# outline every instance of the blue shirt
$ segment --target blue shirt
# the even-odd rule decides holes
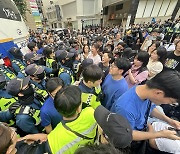
[[[70,74],[65,71],[65,72],[60,73],[59,78],[61,78],[63,81],[65,85],[66,86],[70,85],[72,81]],[[73,74],[70,68],[64,66],[60,66],[63,68],[69,71],[69,73],[70,71],[72,75]]]
[[[54,106],[54,101],[52,97],[50,96],[49,96],[44,103],[40,110],[41,124],[44,128],[45,127],[51,124],[52,128],[54,129],[59,122],[61,122],[62,118],[62,117],[59,112],[58,112]]]
[[[121,115],[127,119],[130,123],[131,126],[133,130],[141,130],[144,128],[145,118],[146,113],[148,108],[148,104],[149,100],[148,99],[144,100],[143,100],[137,95],[136,90],[135,92],[137,86],[134,86],[125,93],[120,97],[119,98],[114,104],[111,109],[111,111]],[[152,103],[150,114],[155,107],[154,103],[153,105]]]
[[[115,80],[111,77],[113,76],[109,74],[105,79],[104,82],[102,86],[102,90],[105,96],[103,101],[102,104],[103,105],[109,110],[110,110],[115,101],[124,93],[128,90],[128,85],[125,79],[123,78],[120,80]]]

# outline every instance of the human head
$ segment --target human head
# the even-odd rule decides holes
[[[108,52],[104,52],[102,58],[102,62],[103,64],[108,63],[112,63],[114,61],[114,57],[113,57],[112,53]]]
[[[167,53],[166,48],[161,46],[162,47],[158,47],[157,50],[152,51],[151,55],[151,59],[155,61],[161,61],[159,62],[164,63]]]
[[[0,153],[2,154],[6,154],[7,150],[9,152],[11,152],[11,154],[15,154],[17,150],[16,150],[15,146],[17,141],[17,135],[15,131],[16,130],[10,127],[6,124],[4,123],[0,123],[0,142],[1,144],[0,149]]]
[[[14,58],[21,59],[23,58],[23,55],[20,49],[21,48],[13,47],[9,50],[9,52],[12,56],[13,55]]]
[[[115,59],[114,63],[112,63],[111,67],[110,65],[110,69],[109,73],[113,76],[121,76],[127,72],[131,67],[131,65],[130,61],[126,58],[118,58],[116,59]]]
[[[25,54],[24,58],[26,63],[27,63],[27,65],[34,63],[38,63],[40,61],[42,61],[40,60],[44,58],[44,56],[40,54],[36,54],[32,52],[30,53]]]
[[[129,154],[129,151],[121,149],[119,150],[115,148],[112,144],[98,144],[100,145],[94,144],[88,144],[86,145],[82,147],[81,147],[75,151],[75,154]]]
[[[95,119],[102,130],[102,132],[99,128],[99,132],[102,136],[101,137],[101,143],[106,143],[106,142],[107,141],[111,143],[117,148],[125,148],[129,147],[132,141],[132,129],[128,120],[122,116],[118,114],[114,113],[111,112],[101,105],[97,107],[94,113],[94,115]],[[105,137],[106,141],[104,140],[104,137]]]
[[[180,99],[180,73],[174,70],[165,70],[163,71],[155,76],[155,77],[150,80],[146,82],[146,85],[148,89],[152,90],[152,94],[150,97],[152,98],[150,98],[153,103],[158,104],[158,105],[162,103],[163,104],[171,104],[177,102],[175,101]]]
[[[34,42],[29,42],[27,45],[27,46],[31,51],[32,52],[36,52],[38,49],[37,44]]]
[[[101,84],[102,80],[103,73],[101,68],[96,65],[90,65],[86,67],[85,67],[82,73],[83,77],[83,81],[88,84],[88,85],[90,88],[97,87]]]
[[[33,81],[40,81],[44,79],[45,77],[45,70],[44,72],[45,68],[44,67],[36,65],[37,64],[31,64],[29,65],[25,68],[25,71],[28,76],[29,74],[31,78]]]
[[[136,65],[138,67],[146,67],[149,61],[149,54],[147,52],[143,51],[142,51],[138,53],[137,54],[134,59],[134,65]]]
[[[83,49],[83,53],[87,54],[88,52],[89,54],[89,46],[88,45],[84,45]]]
[[[175,46],[176,50],[176,53],[180,53],[180,40],[176,42],[176,48]]]
[[[52,48],[51,48],[47,46],[48,47],[45,47],[43,51],[43,55],[47,58],[54,58],[54,56],[55,56],[53,51]]]
[[[46,89],[49,94],[54,98],[57,92],[63,88],[64,86],[64,84],[63,80],[58,77],[55,77],[53,78],[48,79],[47,83],[46,81]]]
[[[92,54],[94,55],[98,54],[100,46],[98,46],[100,45],[96,43],[94,44],[93,45],[91,49]]]
[[[151,42],[153,43],[148,47],[148,52],[151,52],[158,48],[160,46],[160,42],[156,41]]]
[[[116,34],[116,38],[117,40],[121,39],[121,34],[119,33]]]
[[[63,117],[67,118],[74,117],[74,116],[79,114],[81,111],[81,89],[80,91],[79,87],[71,85],[72,86],[69,86],[65,88],[61,91],[57,92],[57,93],[54,99],[55,106],[57,110]]]

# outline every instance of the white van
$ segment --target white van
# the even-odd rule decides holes
[[[13,46],[17,46],[21,48],[23,52],[24,47],[26,47],[29,35],[27,26],[26,26],[24,21],[17,8],[15,4],[12,0],[0,0],[0,52],[2,55],[2,57],[10,56],[9,55],[7,51]]]

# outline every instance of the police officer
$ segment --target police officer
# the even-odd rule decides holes
[[[55,58],[55,55],[53,51],[50,47],[45,47],[43,51],[43,53],[45,57],[46,61],[45,59],[46,63],[46,67],[51,68],[53,70],[51,76],[57,76],[58,74],[58,72],[59,68],[57,63],[54,58]]]
[[[101,90],[100,85],[102,81],[103,72],[102,72],[101,68],[96,65],[89,65],[84,69],[82,73],[83,79],[80,83],[79,86],[82,92],[82,100],[83,102],[82,107],[85,108],[88,106],[90,106],[94,108],[95,109],[100,105],[103,98],[103,94]]]
[[[14,72],[12,67],[7,67],[4,63],[4,61],[1,57],[0,60],[0,73],[4,75],[7,81],[11,80],[12,79],[16,78],[16,76],[15,72]]]
[[[32,52],[31,53],[27,53],[24,57],[26,64],[29,65],[34,63],[38,65],[42,65],[38,62],[44,61],[43,58],[44,60],[44,56],[40,54],[36,54]],[[47,76],[50,76],[51,72],[52,74],[53,69],[45,66],[45,71]],[[42,66],[44,66],[43,64]]]
[[[56,51],[55,55],[59,65],[60,70],[59,68],[58,76],[64,81],[65,85],[69,85],[73,83],[74,83],[74,79],[73,75],[74,77],[72,70],[71,70],[73,62],[71,58],[74,56],[74,53],[71,53],[64,50],[60,50]]]
[[[11,58],[12,66],[14,70],[16,73],[16,74],[21,73],[22,79],[25,75],[25,70],[24,72],[26,65],[26,64],[23,59],[23,55],[21,51],[20,52],[20,48],[14,47],[12,47],[9,51],[9,53],[13,56],[12,60]]]
[[[8,94],[5,88],[6,88],[6,80],[4,75],[0,74],[0,111],[4,111],[9,108],[9,106],[13,103],[17,101],[15,98]]]
[[[12,79],[8,84],[6,88],[7,92],[11,95],[15,97],[18,97],[18,101],[12,104],[7,111],[0,112],[0,117],[1,121],[6,122],[7,122],[12,119],[15,119],[16,125],[21,131],[22,132],[29,134],[37,133],[39,132],[38,127],[38,126],[40,123],[40,119],[39,117],[41,104],[40,103],[34,96],[34,90],[30,84],[30,78],[29,76],[22,79],[18,78]]]
[[[32,64],[28,65],[25,69],[26,74],[29,75],[30,75],[31,80],[30,81],[33,86],[35,90],[35,92],[38,98],[41,102],[44,102],[48,96],[48,93],[46,91],[46,86],[45,88],[46,83],[45,68],[43,66],[39,66],[35,64]]]

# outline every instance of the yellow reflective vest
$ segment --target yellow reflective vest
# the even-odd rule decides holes
[[[62,124],[63,123],[59,123],[56,127],[48,136],[48,142],[52,153],[55,154],[59,153],[60,154],[74,154],[74,153],[79,147],[88,143],[94,143],[94,139],[96,137],[96,133],[97,125],[96,121],[94,118],[94,110],[92,107],[88,107],[81,111],[81,112],[79,116],[76,120],[69,122],[66,123],[66,124],[70,129],[79,133],[90,138],[94,138],[92,139],[90,140],[84,139],[76,135],[72,132],[66,129]]]

